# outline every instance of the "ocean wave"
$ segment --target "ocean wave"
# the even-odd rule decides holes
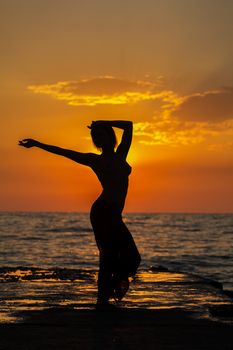
[[[195,228],[189,227],[191,228],[186,228],[182,227],[184,228],[180,227],[184,230],[182,231],[189,232],[199,232],[202,230],[199,228]]]
[[[38,230],[37,232],[47,232],[64,233],[74,232],[77,233],[86,233],[92,232],[92,230],[91,228],[83,227],[63,227],[59,228],[50,228],[36,229]]]

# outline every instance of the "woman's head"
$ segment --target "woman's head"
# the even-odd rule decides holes
[[[115,133],[112,127],[108,125],[96,125],[91,128],[91,134],[92,140],[97,149],[101,149],[106,148],[110,148],[114,149],[116,147],[117,143],[117,141]]]

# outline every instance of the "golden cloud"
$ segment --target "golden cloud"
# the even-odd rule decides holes
[[[201,143],[205,141],[206,137],[211,136],[215,136],[217,132],[200,123],[187,123],[185,124],[177,120],[170,118],[162,118],[161,119],[153,122],[139,123],[134,123],[134,135],[142,137],[144,138],[139,140],[139,142],[146,145],[168,145],[174,147],[181,145],[190,145],[197,144]]]
[[[148,81],[133,81],[120,79],[110,76],[103,76],[90,79],[75,81],[63,81],[53,84],[31,85],[27,88],[35,93],[45,94],[74,106],[120,105],[134,105],[144,102],[140,106],[142,111],[145,109],[150,116],[154,116],[153,120],[145,121],[145,115],[143,121],[134,124],[134,132],[135,136],[140,137],[139,142],[148,145],[168,145],[174,147],[181,145],[193,145],[203,143],[208,141],[210,146],[217,149],[220,144],[224,145],[224,143],[231,145],[231,139],[233,135],[233,88],[226,88],[198,93],[186,96],[180,96],[174,91],[163,89],[160,83],[156,84]],[[138,110],[139,105],[135,106]]]
[[[115,105],[134,104],[142,101],[157,100],[161,100],[164,104],[164,108],[176,105],[181,102],[179,97],[172,91],[156,91],[156,84],[146,81],[130,81],[107,76],[77,81],[64,81],[53,84],[33,85],[28,86],[28,89],[36,93],[45,94],[57,99],[65,101],[70,105],[75,106],[85,106],[108,105]]]
[[[172,147],[185,146],[206,143],[209,149],[224,148],[224,144],[228,148],[232,146],[233,128],[233,121],[228,121],[216,123],[182,121],[177,118],[169,116],[162,116],[159,118],[155,117],[154,121],[134,123],[134,135],[139,138],[139,143],[151,146],[154,145],[168,145]]]
[[[134,134],[141,137],[139,142],[146,145],[168,145],[174,147],[181,145],[190,145],[206,143],[209,150],[222,149],[232,147],[233,129],[233,88],[222,89],[193,94],[194,95],[180,97],[173,94],[174,98],[169,100],[173,103],[163,104],[161,114],[156,114],[153,121],[147,122],[136,123],[134,127]]]

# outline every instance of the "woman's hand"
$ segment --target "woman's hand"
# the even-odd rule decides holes
[[[38,141],[28,138],[30,139],[24,139],[19,141],[18,145],[21,146],[22,146],[26,148],[30,148],[38,145]]]

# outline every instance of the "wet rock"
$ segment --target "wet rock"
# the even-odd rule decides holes
[[[219,282],[211,279],[205,278],[203,279],[205,283],[210,285],[214,287],[215,288],[222,290],[223,290],[223,286],[222,283]]]
[[[219,305],[209,306],[209,310],[212,316],[214,316],[224,318],[233,318],[233,304],[225,304],[223,305]]]
[[[233,299],[233,291],[228,290],[224,290],[223,293],[227,296]]]

